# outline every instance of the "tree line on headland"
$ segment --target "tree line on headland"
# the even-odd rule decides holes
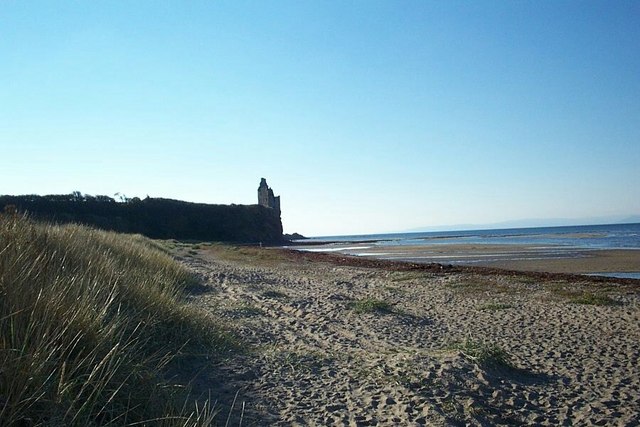
[[[168,239],[273,244],[282,242],[283,238],[281,220],[278,211],[258,205],[219,205],[196,203],[160,198],[130,199],[122,197],[120,202],[108,196],[93,196],[75,192],[67,195],[45,195],[0,196],[0,207],[28,214],[31,218],[59,223],[79,223],[106,230],[128,233],[138,233],[154,239]]]

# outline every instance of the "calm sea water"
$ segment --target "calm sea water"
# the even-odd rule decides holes
[[[304,241],[309,243],[320,242],[369,242],[374,245],[387,246],[438,244],[490,244],[543,245],[560,246],[583,249],[640,249],[640,223],[628,224],[573,226],[507,229],[454,231],[359,235],[316,237]]]

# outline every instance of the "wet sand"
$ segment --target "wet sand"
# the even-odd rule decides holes
[[[619,272],[640,272],[640,250],[596,250],[582,252],[578,257],[568,258],[556,258],[532,260],[517,260],[489,262],[484,265],[500,268],[528,271],[567,273],[596,273]]]
[[[640,272],[640,250],[597,250],[577,249],[553,246],[517,245],[440,244],[401,246],[376,246],[368,244],[346,245],[333,244],[321,247],[300,247],[295,249],[318,251],[326,251],[330,253],[341,253],[363,257],[371,257],[388,260],[478,266],[486,266],[514,270],[562,273],[587,274],[613,272]]]
[[[640,424],[640,281],[635,281],[461,267],[387,262],[373,259],[256,248],[231,248],[217,245],[183,252],[181,260],[203,280],[203,290],[192,297],[193,304],[219,317],[247,343],[247,352],[228,357],[204,385],[223,401],[234,400],[234,409],[222,408],[221,425],[229,417],[231,425],[284,426],[363,426],[610,425],[631,426]],[[359,304],[377,302],[372,309],[358,310]]]

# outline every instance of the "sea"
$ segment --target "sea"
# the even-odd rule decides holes
[[[402,233],[313,237],[297,242],[306,246],[302,249],[313,251],[349,253],[353,255],[368,255],[362,250],[374,248],[379,253],[382,248],[397,249],[403,246],[429,246],[457,244],[476,245],[503,245],[508,251],[508,245],[518,245],[544,249],[547,253],[564,254],[571,254],[575,251],[618,249],[639,250],[638,254],[640,258],[640,223],[626,224],[592,225],[497,229]],[[597,274],[640,279],[640,272],[601,273]]]

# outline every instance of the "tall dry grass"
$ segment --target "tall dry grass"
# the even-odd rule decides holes
[[[166,381],[169,372],[180,372],[181,364],[190,363],[196,358],[215,357],[234,348],[234,341],[204,314],[182,303],[183,290],[193,279],[188,272],[146,238],[100,231],[76,225],[59,226],[34,222],[28,219],[5,214],[0,217],[0,425],[91,426],[96,425],[208,425],[215,413],[209,404],[191,405],[184,386]]]

